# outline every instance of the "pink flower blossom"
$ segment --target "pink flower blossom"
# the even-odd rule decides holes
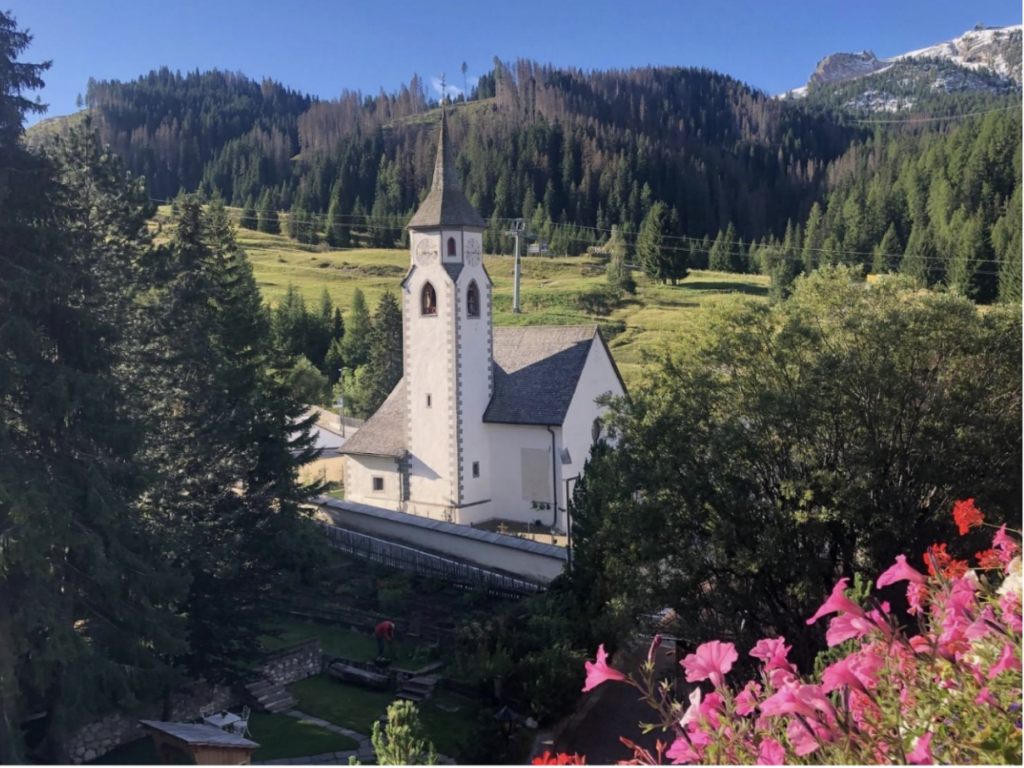
[[[662,638],[660,634],[656,634],[652,640],[648,653],[648,657],[647,658],[648,662],[653,662],[656,652],[662,641]]]
[[[999,604],[1003,619],[1007,626],[1014,632],[1021,633],[1024,629],[1024,622],[1022,622],[1021,602],[1019,597],[1014,592],[1008,591],[1000,598]]]
[[[757,765],[783,766],[785,758],[785,751],[781,744],[773,739],[766,738],[761,741],[758,753]]]
[[[827,742],[832,740],[831,735],[828,731],[813,722],[794,718],[787,727],[787,735],[797,755],[805,756],[814,752],[820,747],[820,742]]]
[[[970,640],[976,640],[998,631],[1001,631],[1001,627],[997,620],[994,612],[990,606],[986,606],[982,610],[975,621],[968,626],[964,633],[966,638]]]
[[[993,706],[997,706],[998,702],[990,692],[987,687],[983,687],[975,698],[974,703],[979,705],[984,704]]]
[[[693,692],[689,695],[689,706],[680,720],[680,726],[685,727],[691,722],[696,722],[700,714],[701,692],[700,687],[695,687]]]
[[[785,637],[780,637],[772,639],[761,639],[750,652],[751,656],[760,660],[764,663],[766,672],[773,669],[793,669],[787,658],[788,653],[793,647],[785,645]]]
[[[919,584],[926,584],[927,580],[926,576],[907,564],[905,555],[898,555],[896,559],[896,563],[880,575],[876,582],[876,587],[881,588],[902,581],[908,581]]]
[[[741,716],[745,716],[751,713],[757,706],[757,699],[761,692],[761,685],[751,680],[736,697],[735,701],[737,714]]]
[[[934,764],[934,759],[931,752],[930,745],[932,736],[931,733],[924,733],[917,741],[917,743],[912,752],[907,755],[907,759],[910,764],[917,765],[930,765]]]
[[[1014,656],[1014,650],[1012,645],[1008,643],[1003,646],[1000,658],[990,669],[988,675],[988,679],[993,679],[1003,672],[1022,669],[1021,661]]]
[[[830,621],[829,628],[826,633],[826,640],[829,647],[833,647],[853,638],[861,638],[873,631],[879,630],[876,623],[866,616],[859,616],[848,614],[839,614]]]
[[[691,683],[709,679],[716,688],[721,688],[724,684],[724,675],[730,671],[734,663],[739,659],[735,647],[732,643],[723,643],[716,640],[703,644],[697,648],[696,652],[685,657],[681,663],[686,671],[686,680]]]
[[[926,585],[919,584],[915,582],[910,582],[907,588],[907,598],[909,605],[908,613],[915,615],[918,613],[927,605],[930,595],[929,591]]]
[[[664,755],[675,765],[696,763],[701,760],[701,755],[696,751],[685,737],[679,737],[673,743]]]
[[[834,709],[821,687],[817,685],[804,685],[796,684],[781,689],[759,705],[763,717],[772,717],[788,715],[798,715],[817,720],[828,720],[834,718]],[[823,713],[824,717],[820,716],[818,712]]]
[[[718,729],[722,725],[718,715],[724,713],[724,702],[721,696],[716,692],[712,692],[706,696],[700,705],[700,713],[714,729]]]
[[[865,694],[868,693],[866,686],[849,666],[849,658],[844,658],[825,668],[822,674],[822,687],[825,692],[830,692],[845,686]]]
[[[997,531],[993,538],[993,546],[1001,551],[999,558],[1005,567],[1009,564],[1019,549],[1019,544],[1006,533],[1006,524],[1003,524]]]
[[[597,651],[596,663],[585,662],[586,676],[586,681],[582,692],[588,692],[603,683],[610,680],[615,681],[628,681],[627,676],[607,665],[607,659],[608,655],[605,650],[602,643]]]
[[[864,616],[864,610],[844,595],[849,579],[845,577],[837,582],[829,598],[820,606],[818,610],[806,623],[810,625],[814,623],[820,618],[831,613],[839,612],[852,614],[856,616]]]

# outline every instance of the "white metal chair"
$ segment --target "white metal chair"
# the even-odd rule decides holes
[[[233,732],[244,737],[251,735],[248,728],[248,724],[251,712],[250,707],[246,706],[243,706],[240,718],[239,720],[232,724],[231,728]]]

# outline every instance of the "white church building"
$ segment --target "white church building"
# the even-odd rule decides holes
[[[486,224],[461,191],[449,142],[446,119],[443,115],[431,190],[410,222],[411,266],[401,285],[404,332],[404,377],[377,412],[345,444],[345,500],[469,526],[492,520],[537,524],[564,532],[567,486],[581,474],[593,442],[600,437],[602,409],[595,400],[606,393],[622,397],[626,388],[597,326],[494,327],[492,319],[492,283],[482,261],[482,237]]]

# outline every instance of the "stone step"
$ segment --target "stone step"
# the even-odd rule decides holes
[[[403,689],[397,693],[397,698],[407,700],[416,703],[420,703],[426,700],[429,697],[425,694],[413,691],[407,689]]]

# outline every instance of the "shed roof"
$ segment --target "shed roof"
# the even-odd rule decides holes
[[[340,453],[345,454],[389,456],[397,459],[404,456],[406,448],[406,433],[405,412],[407,407],[405,377],[399,383],[381,406],[341,448]]]
[[[139,720],[141,725],[185,742],[191,746],[204,746],[257,749],[259,744],[240,735],[226,731],[211,725],[147,720]]]

